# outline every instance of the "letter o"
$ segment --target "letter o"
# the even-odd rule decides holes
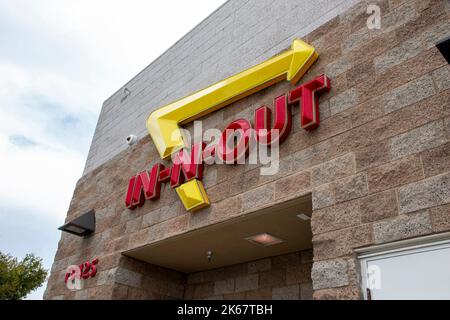
[[[248,120],[242,119],[238,119],[229,124],[223,131],[218,144],[217,149],[217,156],[225,163],[236,163],[240,159],[244,158],[248,155],[249,143],[250,138],[252,130],[251,124]]]

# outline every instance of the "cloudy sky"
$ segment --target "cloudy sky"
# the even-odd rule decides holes
[[[32,252],[43,258],[46,267],[50,269],[59,237],[57,227],[63,224],[75,184],[82,172],[102,102],[169,47],[222,4],[226,0],[167,1],[125,0],[0,0],[0,251],[22,258],[26,253]],[[40,299],[45,288],[41,288],[27,297],[31,299]]]

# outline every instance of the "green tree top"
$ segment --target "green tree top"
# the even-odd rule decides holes
[[[27,254],[24,259],[20,261],[8,254],[4,254],[0,251],[0,300],[19,300],[25,298],[28,293],[40,287],[47,277],[47,270],[44,269],[42,263],[42,259],[33,255],[35,254]]]

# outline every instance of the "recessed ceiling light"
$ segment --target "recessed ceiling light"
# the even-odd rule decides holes
[[[311,217],[303,213],[299,214],[298,213],[297,217],[302,220],[307,221],[311,219]]]
[[[276,237],[267,233],[262,233],[246,238],[248,241],[258,245],[264,246],[268,246],[273,245],[284,242],[283,240]]]

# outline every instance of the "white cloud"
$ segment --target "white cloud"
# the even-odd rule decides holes
[[[34,237],[20,237],[20,232],[34,229],[27,225],[29,219],[22,218],[27,214],[47,225],[50,233],[55,231],[55,222],[63,223],[76,182],[81,175],[95,124],[102,102],[226,0],[167,1],[130,0],[126,1],[94,0],[63,1],[59,0],[0,0],[0,209],[0,225],[17,225],[17,239],[24,239],[22,244],[1,242],[7,232],[0,230],[0,250],[7,250],[13,254],[23,255],[24,249],[29,247],[31,252],[38,252],[46,245],[29,240]],[[44,258],[46,265],[51,266],[51,254]],[[18,224],[5,223],[5,219],[16,219]],[[49,248],[57,246],[52,240],[46,240]],[[13,215],[20,207],[21,217]]]
[[[141,0],[127,1],[87,0],[71,1],[49,0],[0,0],[0,20],[3,20],[0,38],[3,48],[0,52],[0,139],[0,157],[2,164],[0,171],[0,201],[22,199],[32,207],[37,206],[44,212],[64,217],[74,184],[81,174],[93,129],[102,101],[197,24],[224,1],[205,0],[193,2],[181,1],[159,2]],[[69,128],[58,122],[64,116],[76,117],[87,126],[86,132],[78,132],[79,127]],[[12,145],[9,138],[13,135],[21,135],[34,142],[36,146],[24,148]],[[39,188],[21,182],[22,178],[39,184]],[[50,186],[57,190],[48,193]],[[59,188],[55,188],[59,181]]]
[[[5,138],[5,136],[0,136],[0,157],[2,163],[0,167],[0,175],[2,182],[0,185],[0,203],[7,205],[10,207],[16,205],[35,209],[51,218],[63,221],[72,195],[73,189],[83,167],[84,157],[78,153],[67,151],[63,152],[46,148],[39,145],[23,148],[10,144]],[[14,219],[14,215],[10,215],[9,218]]]

